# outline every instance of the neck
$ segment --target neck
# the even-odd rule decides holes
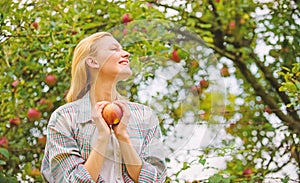
[[[117,96],[116,87],[116,83],[114,82],[106,82],[108,81],[103,82],[98,80],[95,84],[91,86],[90,94],[90,98],[93,105],[97,102],[103,101],[107,101],[111,102],[115,100],[116,100]]]

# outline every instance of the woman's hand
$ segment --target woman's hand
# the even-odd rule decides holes
[[[118,105],[122,110],[123,111],[123,115],[121,119],[119,124],[117,125],[113,125],[113,129],[116,136],[119,141],[127,142],[129,140],[129,136],[126,129],[129,121],[130,116],[130,112],[129,108],[127,104],[127,101],[114,101],[114,103]]]
[[[111,134],[111,130],[110,128],[105,121],[102,116],[102,112],[103,108],[110,102],[104,101],[100,101],[102,102],[97,102],[94,109],[92,109],[92,117],[96,125],[98,132],[97,142],[95,145],[97,146],[102,146],[107,144]],[[98,149],[98,147],[96,148]],[[100,148],[102,147],[99,147]]]
[[[87,171],[88,171],[94,182],[96,182],[98,178],[104,162],[108,143],[111,136],[111,130],[109,126],[106,123],[102,116],[102,112],[103,108],[110,102],[103,101],[101,102],[97,102],[95,106],[92,109],[92,117],[97,129],[91,141],[91,145],[92,149],[84,165]]]

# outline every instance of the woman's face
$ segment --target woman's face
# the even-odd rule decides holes
[[[117,40],[110,36],[105,36],[98,40],[96,44],[97,48],[97,54],[96,59],[100,64],[100,68],[99,73],[103,79],[112,79],[117,80],[117,81],[126,79],[131,76],[132,72],[130,68],[129,58],[130,54],[126,51],[123,50],[122,47]]]

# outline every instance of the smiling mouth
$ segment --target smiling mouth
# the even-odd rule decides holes
[[[126,65],[130,64],[129,63],[129,61],[127,60],[123,60],[119,62],[119,64]]]

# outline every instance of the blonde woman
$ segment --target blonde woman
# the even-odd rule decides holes
[[[79,182],[105,182],[109,183],[122,182],[154,182],[156,183],[165,181],[165,165],[161,140],[161,132],[159,126],[158,120],[154,113],[149,107],[139,104],[126,101],[117,93],[116,84],[120,81],[126,79],[132,75],[129,63],[130,54],[124,50],[117,40],[110,34],[106,32],[99,32],[88,37],[79,42],[74,51],[72,63],[71,86],[67,96],[68,103],[55,110],[51,116],[47,129],[47,142],[44,157],[42,161],[41,173],[46,182],[68,182],[72,183]],[[108,126],[102,116],[102,111],[105,105],[112,101],[119,106],[123,111],[123,115],[118,125]]]

